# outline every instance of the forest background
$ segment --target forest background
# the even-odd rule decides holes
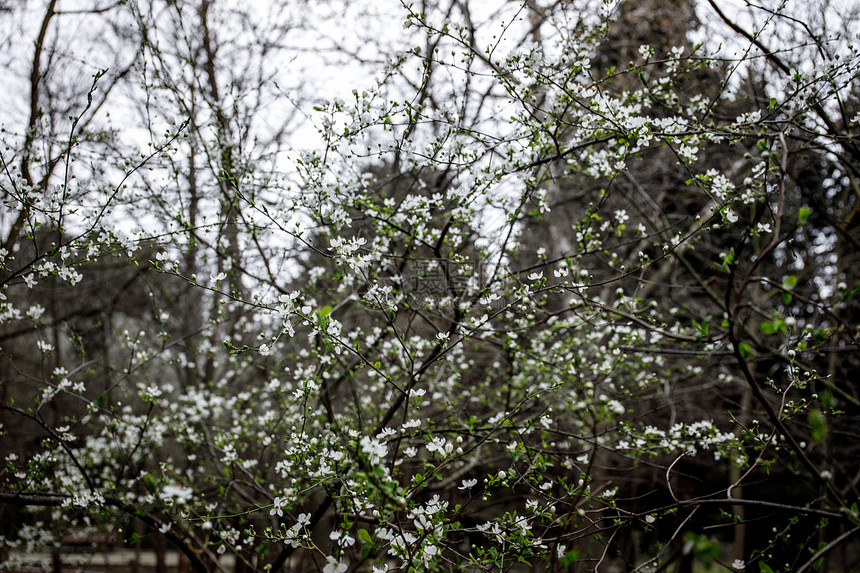
[[[0,133],[0,569],[24,568],[28,554],[58,548],[70,533],[152,548],[176,547],[193,571],[223,571],[227,555],[237,571],[843,571],[860,570],[858,326],[860,219],[860,52],[857,3],[702,0],[578,0],[367,2],[184,0],[28,0],[0,2],[0,54],[4,84]]]

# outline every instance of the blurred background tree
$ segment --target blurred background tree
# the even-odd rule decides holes
[[[3,252],[0,346],[1,516],[7,568],[21,565],[27,553],[58,546],[69,529],[119,530],[159,551],[172,543],[195,570],[217,570],[229,555],[236,570],[450,570],[737,569],[850,571],[858,566],[856,336],[858,52],[849,36],[857,14],[823,2],[736,7],[722,2],[424,2],[419,5],[281,2],[250,7],[224,0],[171,0],[82,6],[51,0],[11,7],[0,21],[10,38],[1,46],[13,89],[2,135]]]

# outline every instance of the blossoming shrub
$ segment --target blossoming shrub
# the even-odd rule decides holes
[[[856,361],[856,236],[846,222],[856,211],[857,49],[815,34],[781,8],[748,31],[711,5],[709,26],[730,34],[746,51],[690,43],[683,34],[666,54],[644,44],[630,60],[608,67],[608,44],[628,4],[572,2],[547,8],[510,3],[489,17],[454,6],[400,7],[410,44],[390,55],[370,86],[313,108],[320,144],[295,151],[292,178],[279,178],[255,143],[240,88],[221,101],[207,82],[189,82],[209,98],[184,108],[150,156],[115,160],[121,182],[109,187],[110,174],[93,175],[71,194],[69,177],[38,190],[6,153],[36,154],[32,135],[4,135],[4,209],[25,214],[3,254],[3,455],[0,498],[9,521],[2,532],[3,568],[15,568],[31,552],[57,546],[65,529],[80,527],[141,531],[174,544],[195,571],[214,570],[231,554],[239,569],[344,571],[591,570],[609,563],[641,570],[683,560],[733,569],[809,570],[838,546],[845,561],[857,556],[856,463],[844,455],[858,396],[848,377]],[[182,102],[169,65],[207,81],[206,65],[161,53],[148,39],[141,58],[155,70],[144,94]],[[96,305],[66,318],[55,293],[96,297]],[[105,260],[133,270],[118,289],[97,290],[93,276],[113,285]],[[788,34],[805,34],[817,51],[790,42]],[[128,213],[146,222],[134,233],[125,232]],[[750,519],[767,519],[767,533],[745,529]],[[83,157],[87,148],[68,143],[66,159]],[[822,58],[821,67],[802,66],[800,57]],[[787,36],[772,39],[769,24]]]

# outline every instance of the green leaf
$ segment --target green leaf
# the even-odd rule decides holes
[[[373,542],[371,537],[369,533],[366,529],[359,529],[357,533],[359,539],[363,542],[368,544]]]
[[[143,477],[145,486],[150,492],[154,492],[157,488],[157,482],[154,477],[149,474],[145,474]]]
[[[769,566],[763,562],[759,562],[760,573],[774,573],[774,570]]]
[[[711,317],[707,315],[701,324],[695,320],[692,320],[692,326],[696,329],[697,333],[697,340],[700,340],[709,334],[709,322]]]
[[[807,223],[809,216],[811,212],[810,208],[806,207],[800,207],[798,214],[798,219],[799,225],[803,226]]]
[[[826,437],[829,432],[829,428],[823,414],[817,410],[813,410],[809,412],[809,421],[812,428],[812,439],[816,442],[821,442]]]
[[[754,351],[749,344],[745,342],[740,342],[738,349],[739,353],[742,358],[747,358],[753,355]]]
[[[573,564],[580,559],[580,551],[576,549],[567,552],[560,560],[560,564],[562,568],[567,568]]]
[[[792,275],[785,278],[782,283],[782,287],[786,290],[790,291],[794,289],[797,283],[797,277]]]
[[[766,322],[761,324],[760,329],[763,333],[768,335],[775,334],[778,330],[777,324],[774,322]]]

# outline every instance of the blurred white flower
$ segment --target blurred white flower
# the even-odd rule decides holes
[[[283,506],[286,505],[286,499],[279,497],[275,497],[273,502],[273,506],[270,511],[270,515],[274,515],[283,516]]]
[[[457,489],[463,490],[467,489],[476,485],[478,480],[476,479],[469,479],[467,480],[462,480],[462,485]]]

